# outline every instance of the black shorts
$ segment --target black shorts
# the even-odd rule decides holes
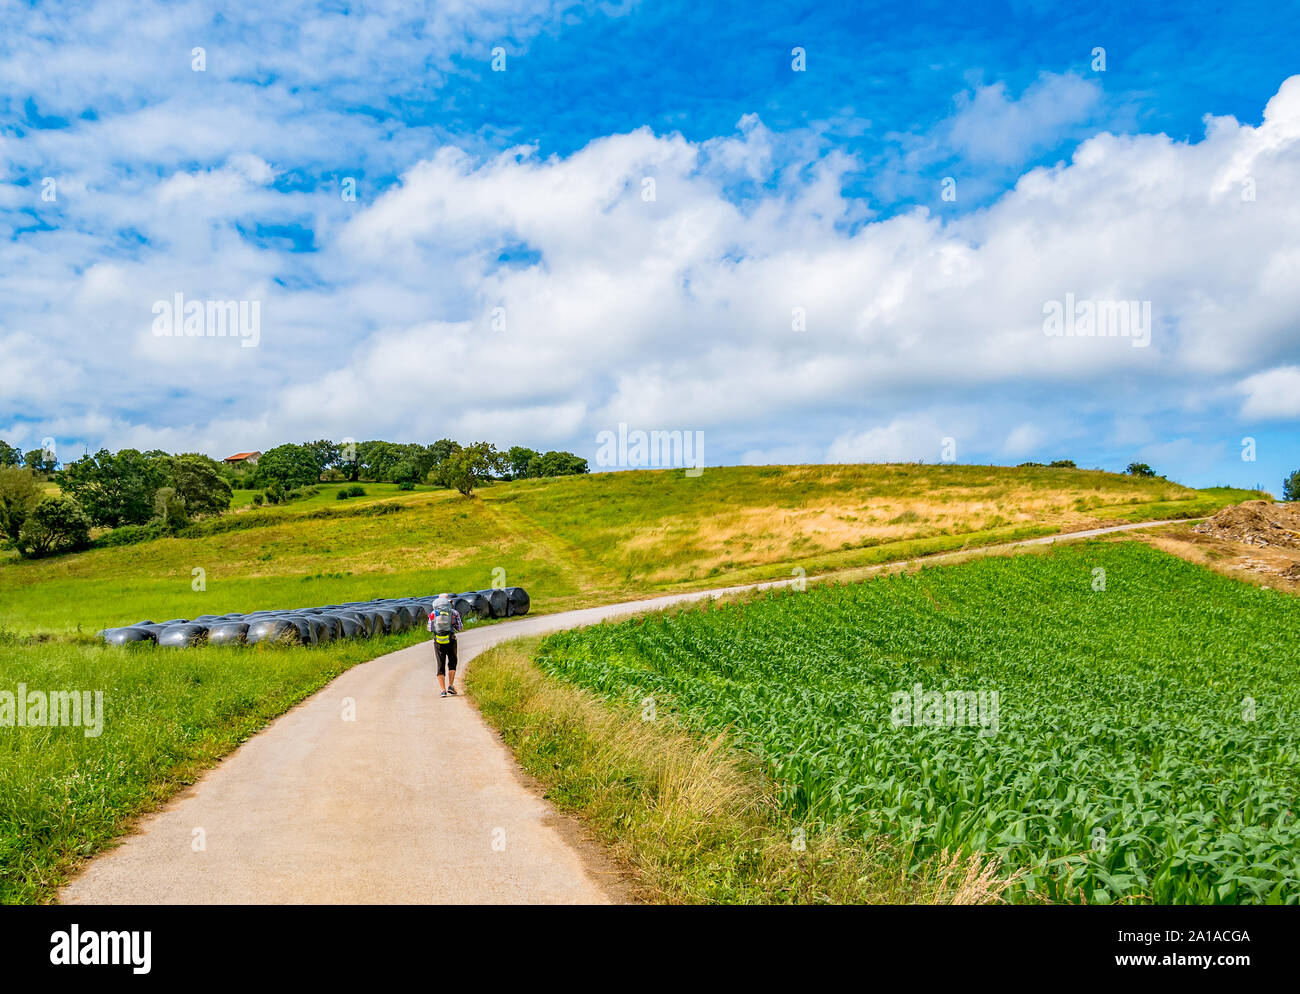
[[[456,637],[452,636],[449,642],[445,644],[434,642],[438,675],[444,675],[446,668],[455,671],[457,667],[457,656]]]

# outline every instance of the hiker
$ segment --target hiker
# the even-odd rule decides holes
[[[440,697],[457,696],[455,682],[457,663],[457,646],[455,633],[463,630],[461,614],[453,608],[450,594],[444,592],[436,598],[429,616],[427,629],[434,637],[437,676],[441,690]],[[444,681],[444,670],[448,675]]]

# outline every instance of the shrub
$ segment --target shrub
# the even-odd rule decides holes
[[[346,490],[349,497],[357,497],[366,496],[366,492],[363,486],[357,485],[353,485]]]
[[[350,495],[348,489],[344,488],[337,491],[336,496],[336,500],[347,500]]]
[[[103,548],[123,546],[156,539],[167,536],[170,532],[161,521],[154,521],[145,525],[124,525],[110,531],[96,539],[92,544],[95,548]]]
[[[415,485],[413,481],[409,480],[402,480],[397,485],[399,491],[410,491],[414,490]]]
[[[265,503],[265,498],[262,493],[258,493],[253,496],[252,501],[254,505],[260,507]]]
[[[1146,463],[1131,462],[1125,469],[1125,473],[1132,476],[1144,478],[1154,478],[1156,475],[1155,471]]]
[[[1055,460],[1048,464],[1050,468],[1077,468],[1076,464],[1073,460],[1065,459],[1060,460]]]
[[[56,552],[69,551],[87,546],[89,542],[90,519],[75,500],[63,494],[45,497],[35,506],[24,523],[19,536],[18,548],[21,555],[32,558]]]

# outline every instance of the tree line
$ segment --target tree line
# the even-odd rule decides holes
[[[161,450],[101,450],[61,465],[43,448],[24,453],[0,439],[0,544],[30,558],[87,547],[93,529],[140,531],[118,536],[120,540],[146,538],[173,532],[197,518],[218,515],[230,509],[234,488],[260,490],[254,502],[279,503],[318,483],[336,481],[395,483],[407,491],[424,482],[455,489],[468,497],[475,487],[493,481],[588,473],[587,461],[569,452],[541,452],[517,445],[501,453],[490,442],[463,444],[443,438],[429,445],[380,441],[341,444],[326,440],[280,445],[263,454],[256,465],[226,465],[200,453],[171,454]],[[47,492],[47,481],[57,484],[58,492]]]

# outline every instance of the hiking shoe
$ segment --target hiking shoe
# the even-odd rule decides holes
[[[458,692],[456,691],[454,687],[449,687],[447,690],[447,694],[454,696],[458,696]]]
[[[449,695],[448,694],[447,690],[443,690],[440,694],[440,698],[444,698]]]

